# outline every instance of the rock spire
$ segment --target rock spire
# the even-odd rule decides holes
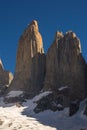
[[[20,39],[19,39],[17,55],[16,63],[16,67],[15,72],[14,79],[10,87],[11,88],[18,89],[16,90],[20,89],[29,92],[27,93],[31,93],[32,90],[32,93],[34,93],[33,90],[37,90],[34,92],[36,92],[42,88],[43,84],[44,77],[45,71],[45,56],[43,47],[43,43],[41,34],[39,32],[38,28],[38,24],[36,20],[32,21],[31,23],[23,33]]]
[[[81,48],[80,41],[77,37],[76,34],[71,31],[68,31],[64,36],[61,32],[57,32],[53,43],[49,49],[48,50],[46,60],[46,70],[45,85],[45,89],[59,90],[57,89],[61,86],[68,86],[70,92],[71,98],[79,98],[79,99],[83,97],[84,99],[85,92],[86,74],[86,64],[81,53]]]

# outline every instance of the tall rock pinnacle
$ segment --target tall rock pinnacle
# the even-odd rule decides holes
[[[86,73],[86,64],[82,56],[81,52],[81,48],[80,41],[77,37],[76,34],[71,31],[68,31],[64,36],[61,32],[57,32],[56,35],[55,39],[53,43],[49,49],[48,50],[46,60],[46,70],[45,85],[45,89],[59,90],[57,89],[61,86],[68,86],[70,90],[71,99],[72,98],[80,98],[84,97],[85,93]]]
[[[19,40],[17,55],[16,63],[16,67],[14,79],[12,83],[10,88],[25,90],[26,91],[31,92],[31,89],[33,92],[33,88],[35,91],[35,89],[37,90],[41,89],[43,83],[45,70],[45,58],[43,46],[43,43],[41,35],[39,32],[38,28],[38,24],[37,21],[33,20],[35,21],[32,21],[31,23],[24,32]]]
[[[31,59],[35,56],[36,56],[37,53],[43,54],[44,52],[42,38],[39,32],[38,31],[38,26],[37,21],[33,20],[35,21],[32,21],[32,22],[24,32],[21,37],[19,41],[19,43],[17,55],[16,68],[16,72],[18,72],[22,70],[22,69],[25,70],[23,69],[28,69],[27,72],[28,70],[30,74],[29,65],[30,67],[30,59]]]

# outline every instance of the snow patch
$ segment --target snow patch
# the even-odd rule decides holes
[[[21,95],[22,93],[23,95],[23,91],[12,91],[8,93],[7,97],[17,97]]]
[[[61,91],[69,87],[67,86],[63,86],[61,87],[57,90]]]
[[[60,104],[56,105],[61,108],[62,107],[64,107]]]
[[[50,91],[46,91],[36,96],[32,99],[31,100],[27,100],[27,102],[25,102],[24,101],[23,106],[27,106],[28,107],[30,111],[27,112],[29,113],[33,113],[33,111],[37,105],[36,102],[40,100],[42,98],[50,94],[51,93],[53,92]]]
[[[46,91],[38,95],[33,98],[33,101],[37,101],[46,96],[52,93],[51,91]]]

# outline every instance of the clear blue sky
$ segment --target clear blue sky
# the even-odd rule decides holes
[[[31,21],[35,19],[38,21],[39,25],[39,29],[43,37],[43,40],[45,51],[46,52],[48,48],[51,44],[52,43],[54,38],[55,32],[59,30],[60,31],[64,32],[64,33],[69,30],[73,30],[77,35],[80,39],[81,43],[83,56],[84,56],[87,62],[87,0],[0,0],[0,56],[2,60],[6,70],[10,70],[10,71],[14,72],[16,59],[16,54],[18,45],[18,41],[20,36],[24,30]]]

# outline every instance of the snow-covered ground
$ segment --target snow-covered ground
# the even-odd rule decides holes
[[[81,130],[79,129],[87,130],[87,117],[83,115],[83,113],[85,106],[85,101],[84,101],[81,103],[79,111],[73,116],[71,117],[67,116],[69,115],[69,110],[70,109],[66,108],[62,111],[60,111],[52,112],[51,110],[47,110],[43,112],[38,113],[40,114],[35,114],[33,111],[33,110],[36,106],[36,101],[37,101],[43,97],[49,94],[51,92],[45,92],[36,96],[32,99],[31,100],[27,100],[27,102],[24,102],[23,105],[24,106],[18,107],[17,104],[6,104],[3,102],[3,98],[0,98],[0,130]]]

